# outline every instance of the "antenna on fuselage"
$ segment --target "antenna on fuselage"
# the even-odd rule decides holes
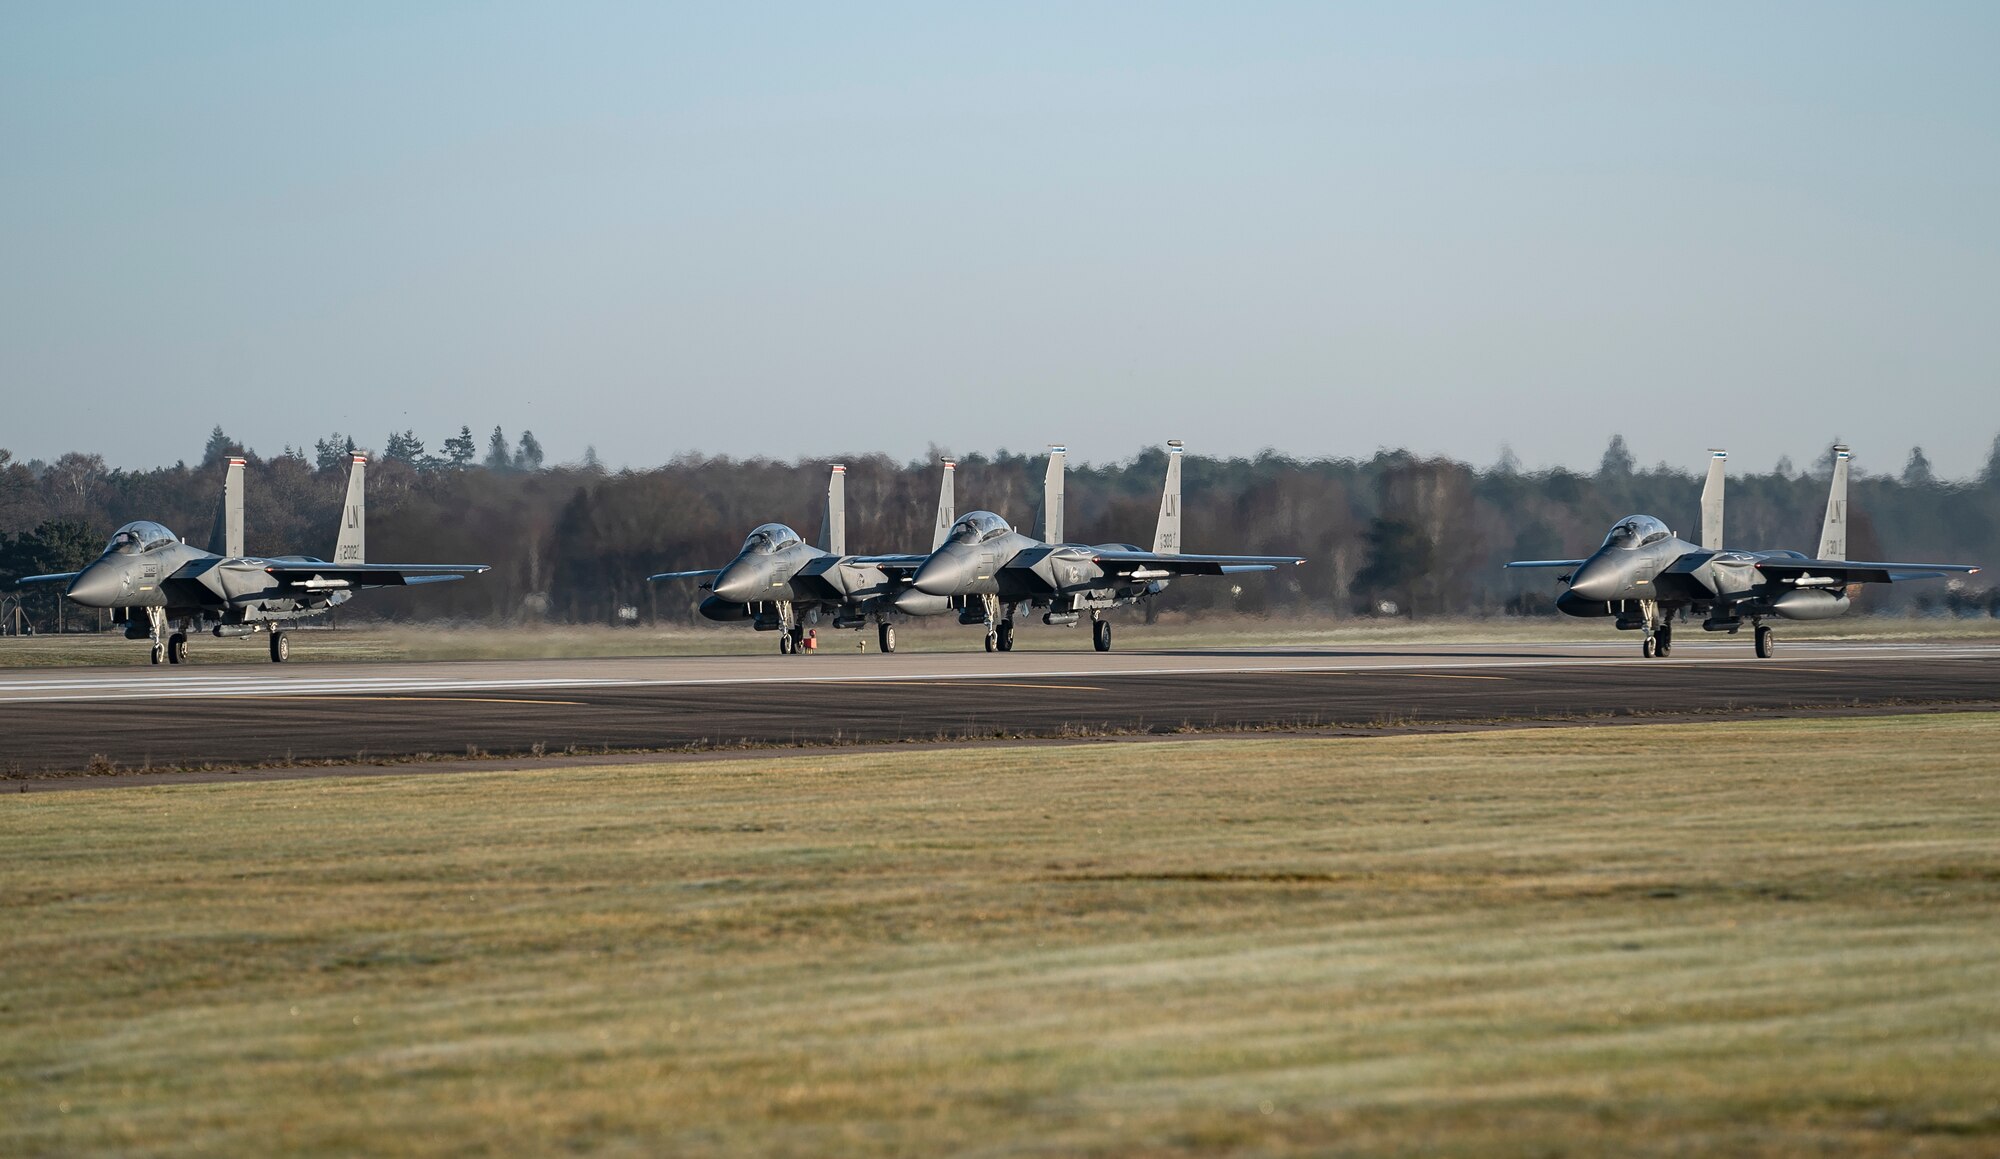
[[[1701,495],[1701,545],[1703,549],[1713,551],[1723,550],[1724,542],[1724,499],[1726,450],[1712,448],[1706,480]]]

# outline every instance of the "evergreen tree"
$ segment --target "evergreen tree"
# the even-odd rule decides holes
[[[205,447],[201,465],[205,467],[213,467],[219,465],[228,457],[245,453],[242,443],[230,438],[219,424],[214,427]]]
[[[512,465],[512,458],[509,452],[507,440],[501,427],[496,425],[490,436],[488,451],[483,464],[490,470],[503,471],[510,469]]]
[[[1599,475],[1605,477],[1626,477],[1632,474],[1634,467],[1634,458],[1628,449],[1622,434],[1614,434],[1601,460]]]
[[[520,438],[519,445],[514,455],[513,462],[516,469],[527,471],[540,470],[544,459],[544,452],[532,432],[524,429]]]
[[[338,432],[334,432],[328,438],[317,440],[315,444],[315,462],[318,470],[339,470],[346,467],[357,446],[351,437]]]
[[[476,444],[468,425],[462,425],[458,435],[444,440],[445,460],[452,469],[462,469],[471,465],[476,453]]]
[[[413,467],[420,467],[425,457],[425,446],[422,440],[415,437],[413,430],[407,429],[400,433],[391,432],[383,453],[386,460],[404,463]]]
[[[1929,486],[1935,482],[1931,463],[1920,446],[1913,446],[1902,476],[1903,483],[1908,486]]]

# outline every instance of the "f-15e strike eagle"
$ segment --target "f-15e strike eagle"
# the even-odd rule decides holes
[[[774,522],[754,528],[735,558],[721,568],[666,572],[648,576],[650,582],[699,578],[710,593],[698,607],[703,617],[720,622],[751,621],[755,630],[779,632],[779,652],[791,655],[802,650],[807,625],[826,613],[834,628],[860,628],[871,622],[877,624],[879,649],[886,654],[895,651],[894,614],[933,615],[948,611],[948,600],[934,597],[902,604],[894,599],[907,590],[908,579],[926,561],[928,555],[848,555],[845,544],[845,467],[837,464],[831,470],[819,544],[809,546],[791,527]],[[946,459],[932,544],[941,544],[955,516],[954,462]]]
[[[1020,535],[1000,516],[988,511],[974,511],[956,520],[947,537],[914,574],[911,588],[896,598],[897,606],[906,610],[942,598],[961,611],[960,623],[984,625],[986,651],[1012,651],[1017,612],[1044,607],[1043,623],[1067,627],[1089,616],[1094,650],[1103,652],[1111,649],[1111,626],[1101,612],[1157,595],[1172,576],[1240,574],[1305,563],[1297,556],[1194,555],[1181,551],[1181,442],[1168,443],[1167,472],[1153,547],[1149,552],[1129,544],[1088,545],[1064,542],[1063,506],[1064,447],[1051,448],[1037,535]]]
[[[1577,617],[1615,617],[1618,629],[1642,631],[1642,655],[1649,658],[1668,656],[1672,643],[1672,622],[1677,613],[1702,613],[1704,630],[1736,633],[1747,619],[1754,628],[1755,655],[1766,659],[1774,653],[1774,632],[1764,619],[1817,620],[1840,616],[1850,607],[1849,586],[1941,577],[1949,573],[1976,573],[1979,567],[1961,564],[1861,562],[1847,560],[1849,447],[1836,444],[1829,496],[1818,549],[1814,557],[1787,550],[1734,550],[1723,547],[1723,494],[1726,451],[1713,451],[1702,495],[1702,543],[1698,546],[1677,538],[1662,520],[1646,515],[1627,516],[1614,526],[1597,552],[1587,559],[1515,561],[1508,568],[1567,568],[1559,580],[1569,586],[1557,599],[1558,610]]]
[[[354,454],[332,562],[298,554],[264,558],[245,556],[242,485],[245,459],[230,457],[209,550],[192,548],[159,522],[137,521],[117,529],[100,558],[78,572],[26,577],[20,584],[68,581],[67,598],[84,607],[111,609],[129,639],[150,639],[152,664],[185,662],[189,631],[211,623],[214,636],[226,638],[268,633],[270,660],[281,663],[290,657],[286,628],[347,601],[361,588],[450,582],[489,570],[485,564],[371,564],[365,562],[365,455]]]

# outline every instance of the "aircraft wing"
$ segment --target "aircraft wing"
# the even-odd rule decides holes
[[[714,579],[722,569],[705,569],[657,573],[647,577],[649,582],[683,579]]]
[[[1973,574],[1980,570],[1978,566],[1960,564],[1883,562],[1813,559],[1770,559],[1758,561],[1754,566],[1769,578],[1801,580],[1811,578],[1831,581],[1828,586],[1851,583],[1888,583],[1903,580],[1940,578],[1948,574]]]
[[[283,583],[306,587],[335,587],[356,588],[380,586],[407,586],[456,581],[491,569],[488,564],[335,564],[307,561],[274,561],[265,564],[264,570]]]
[[[81,572],[47,574],[24,577],[14,581],[16,586],[74,580]]]
[[[1106,549],[1088,549],[1088,556],[1108,574],[1143,579],[1188,575],[1223,575],[1257,571],[1271,571],[1282,565],[1302,565],[1305,561],[1303,557],[1182,554],[1169,554],[1138,550]]]
[[[1579,559],[1569,560],[1540,560],[1512,561],[1504,565],[1505,568],[1553,568],[1557,567],[1570,568],[1579,567],[1586,561]]]

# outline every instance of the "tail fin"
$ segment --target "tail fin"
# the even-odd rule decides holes
[[[1846,445],[1836,444],[1833,448],[1833,467],[1828,501],[1816,558],[1844,561],[1847,557],[1848,484],[1850,451]]]
[[[244,553],[244,510],[243,487],[245,458],[232,456],[227,461],[223,491],[218,503],[214,524],[208,547],[210,553],[228,558],[240,558]]]
[[[1183,445],[1180,440],[1169,440],[1167,468],[1153,549],[1156,554],[1179,555],[1182,550],[1181,491],[1181,464]]]
[[[1035,537],[1046,543],[1064,543],[1065,529],[1065,479],[1066,447],[1052,444],[1049,449],[1042,503],[1036,518]]]
[[[339,563],[365,563],[365,471],[367,457],[356,451],[352,455],[348,485],[332,562]]]
[[[835,464],[831,468],[819,544],[820,548],[835,555],[846,555],[844,487],[845,465]]]
[[[1727,451],[1712,448],[1707,477],[1701,495],[1701,545],[1703,549],[1713,551],[1721,550],[1724,545],[1724,481]]]
[[[956,518],[955,493],[955,461],[946,457],[943,461],[942,478],[937,515],[931,550],[935,551],[943,545]]]

